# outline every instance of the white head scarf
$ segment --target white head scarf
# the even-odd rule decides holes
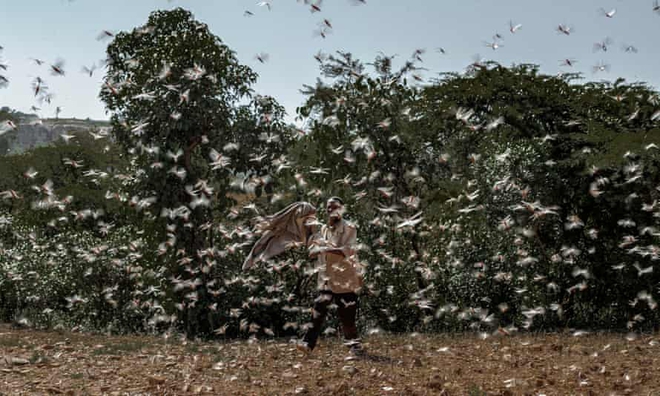
[[[256,242],[243,264],[243,270],[249,269],[256,263],[260,261],[264,261],[282,253],[294,243],[302,243],[306,244],[310,236],[316,231],[314,226],[309,226],[305,224],[307,218],[314,216],[316,212],[316,208],[312,204],[303,201],[292,203],[283,209],[275,214],[266,217],[255,226],[257,232],[263,236]]]

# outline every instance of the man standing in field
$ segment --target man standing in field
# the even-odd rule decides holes
[[[312,312],[312,325],[296,348],[307,353],[312,351],[316,344],[329,307],[333,301],[336,306],[344,337],[352,352],[357,355],[364,354],[356,325],[356,317],[358,305],[358,294],[363,285],[362,270],[358,262],[355,249],[357,233],[356,226],[342,218],[345,210],[343,199],[336,197],[332,197],[326,202],[327,222],[313,238],[310,244],[310,258],[318,258],[318,283],[319,295],[315,301]]]

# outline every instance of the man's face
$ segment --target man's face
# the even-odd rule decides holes
[[[341,212],[342,206],[339,202],[332,200],[327,202],[326,206],[326,210],[329,218],[332,219],[336,219],[341,218]]]

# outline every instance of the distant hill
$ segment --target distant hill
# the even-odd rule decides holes
[[[39,119],[35,114],[13,113],[12,117],[18,128],[8,132],[0,136],[0,155],[4,155],[19,154],[23,152],[34,148],[51,144],[59,139],[63,133],[76,133],[92,131],[102,132],[110,130],[110,124],[106,121],[99,121],[87,119],[84,120],[72,118],[46,119]]]

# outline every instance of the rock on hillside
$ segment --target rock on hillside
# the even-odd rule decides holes
[[[0,155],[17,154],[33,148],[51,144],[60,138],[63,133],[72,134],[91,131],[103,132],[109,130],[109,123],[102,121],[71,119],[33,119],[31,120],[21,120],[18,124],[18,128],[12,131],[6,133],[0,137]]]

